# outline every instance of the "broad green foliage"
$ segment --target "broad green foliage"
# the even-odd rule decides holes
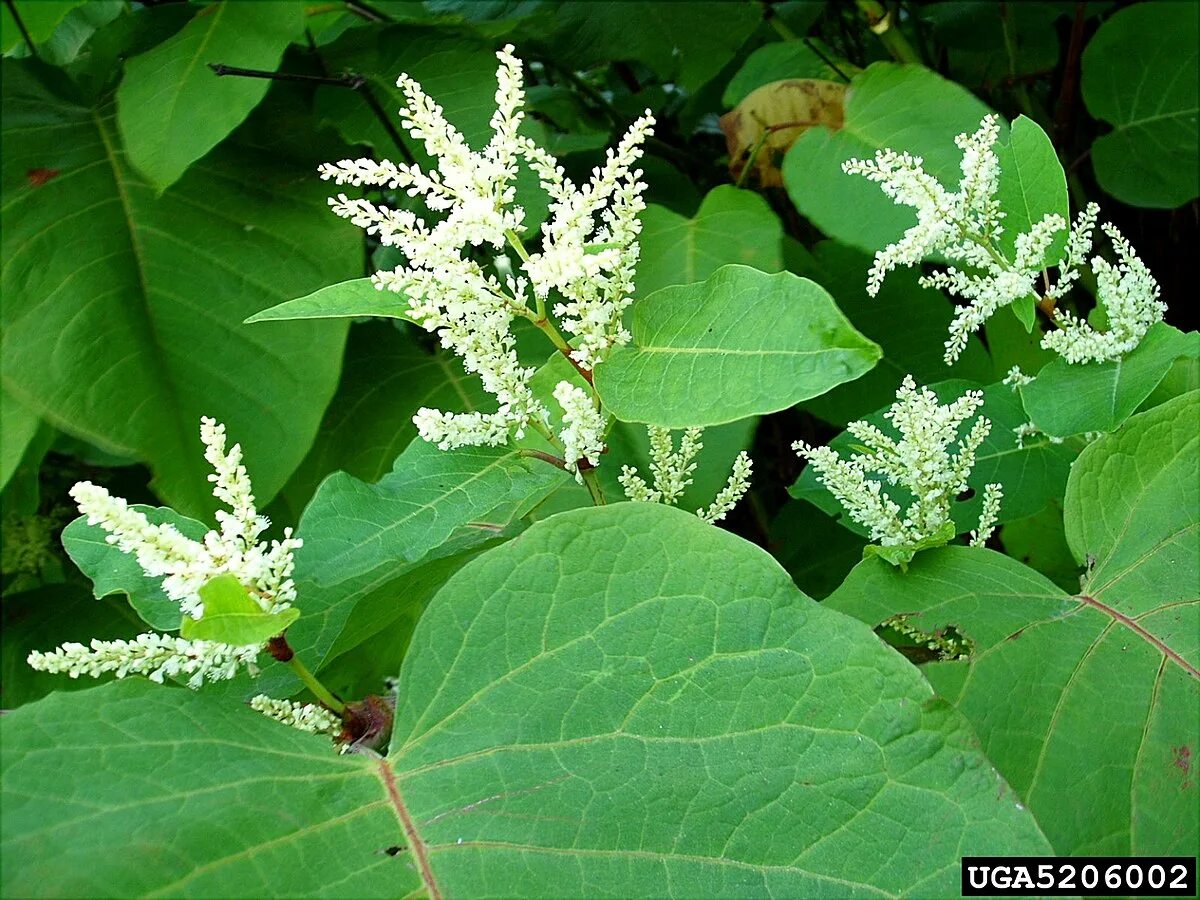
[[[484,408],[488,400],[477,379],[466,375],[458,361],[442,351],[430,352],[419,345],[414,329],[402,330],[390,322],[372,322],[351,328],[339,389],[328,409],[312,448],[281,495],[298,517],[319,483],[329,472],[342,471],[367,482],[375,482],[390,471],[398,455],[418,435],[411,419],[420,407],[459,408],[468,411]]]
[[[207,64],[214,63],[247,68],[274,70],[289,43],[302,35],[304,28],[303,7],[287,0],[271,0],[250,4],[222,1],[202,9],[180,33],[128,62],[117,96],[117,122],[130,163],[160,191],[172,185],[192,163],[206,154],[239,125],[266,94],[269,81],[235,77],[215,80]]]
[[[806,79],[839,80],[840,76],[809,44],[799,41],[783,41],[776,43],[769,43],[755,50],[729,82],[722,97],[722,102],[725,107],[731,108],[736,106],[756,89],[770,83],[787,79]],[[852,65],[842,60],[838,66],[842,74],[855,71]]]
[[[960,534],[976,527],[982,507],[984,485],[997,482],[1003,485],[1004,497],[1000,512],[1000,521],[1010,521],[1037,513],[1051,500],[1061,497],[1067,480],[1069,468],[1081,445],[1079,441],[1056,443],[1043,434],[1027,437],[1019,446],[1014,429],[1027,420],[1019,398],[1010,387],[998,384],[983,387],[984,403],[979,414],[992,421],[991,431],[976,454],[976,462],[968,480],[970,496],[959,498],[952,508],[952,516]],[[847,528],[862,534],[867,533],[848,517],[834,498],[818,481],[814,470],[807,467],[791,490],[792,496],[812,503],[827,513],[836,516]],[[944,403],[959,396],[969,389],[980,389],[979,385],[961,381],[949,381],[930,386]],[[843,451],[856,443],[852,436],[844,432],[829,442],[830,446]],[[887,430],[881,409],[863,419]]]
[[[1194,854],[1200,839],[1200,821],[1188,759],[1200,736],[1196,713],[1200,697],[1200,606],[1196,599],[1200,495],[1196,424],[1200,411],[1200,393],[1193,392],[1131,419],[1123,429],[1088,446],[1073,467],[1066,500],[1067,536],[1077,561],[1088,569],[1077,596],[1072,596],[1014,560],[989,551],[949,548],[920,555],[905,576],[874,560],[864,561],[826,603],[874,624],[902,612],[929,634],[952,625],[974,643],[969,663],[937,662],[924,668],[935,689],[971,719],[986,752],[1034,813],[1058,854]]]
[[[677,510],[650,505],[564,513],[466,567],[445,586],[418,627],[401,675],[396,726],[389,758],[332,757],[321,740],[206,700],[125,684],[38,704],[4,721],[4,787],[17,801],[5,809],[5,850],[23,854],[24,866],[5,868],[5,893],[24,893],[36,878],[49,893],[218,893],[266,890],[262,872],[288,868],[268,889],[301,891],[406,894],[423,882],[430,895],[588,896],[598,880],[629,896],[743,895],[746,891],[843,897],[884,893],[955,894],[959,852],[1046,853],[1043,836],[976,749],[961,719],[864,626],[808,601],[766,554]],[[315,854],[321,846],[337,860],[315,872],[282,862]],[[105,800],[82,808],[72,798],[84,773]],[[769,778],[745,780],[745,755],[771,762]],[[508,636],[497,648],[470,639],[482,631]],[[139,858],[117,851],[131,841],[157,850]],[[628,563],[597,571],[599,557]],[[870,882],[860,880],[865,864],[876,870]]]
[[[344,473],[335,473],[320,486],[301,519],[299,533],[306,543],[297,554],[297,583],[305,616],[288,632],[293,647],[310,651],[319,663],[332,645],[357,602],[382,590],[403,605],[405,592],[401,578],[425,563],[484,544],[498,535],[565,480],[565,474],[540,462],[521,457],[516,450],[505,448],[467,448],[445,453],[419,440],[397,457],[393,471],[372,485]]]
[[[181,625],[181,612],[178,602],[169,599],[160,587],[159,580],[146,576],[133,556],[123,553],[107,541],[105,533],[99,526],[89,525],[84,517],[80,517],[69,524],[62,532],[62,543],[72,560],[92,582],[94,594],[97,599],[114,594],[124,594],[135,611],[145,622],[157,630],[176,631]],[[168,523],[190,540],[201,541],[208,529],[204,523],[182,516],[168,508],[157,508],[139,505],[133,508],[143,513],[153,525]]]
[[[1107,432],[1115,430],[1150,396],[1177,360],[1197,360],[1200,356],[1200,336],[1193,332],[1185,334],[1169,326],[1160,324],[1151,329],[1138,347],[1123,360],[1083,365],[1069,365],[1059,358],[1046,365],[1032,382],[1020,389],[1024,406],[1034,424],[1048,434],[1063,437],[1093,431]]]
[[[567,0],[560,8],[554,37],[555,55],[566,64],[581,67],[618,60],[635,60],[645,63],[665,81],[675,81],[693,92],[719,71],[726,58],[740,47],[758,23],[758,13],[749,6],[709,0],[684,4],[668,3],[642,3],[633,5],[615,0]]]
[[[109,449],[149,461],[159,494],[186,513],[209,508],[195,428],[201,414],[220,417],[243,445],[262,501],[272,497],[300,461],[335,385],[344,330],[330,323],[278,325],[268,344],[240,326],[246,315],[352,274],[356,252],[349,234],[331,233],[322,219],[322,190],[303,170],[244,145],[228,144],[161,197],[129,170],[118,138],[111,102],[92,109],[56,93],[25,64],[4,61],[4,162],[3,383],[27,406],[61,428]],[[45,169],[47,181],[28,175]]]
[[[1122,202],[1149,207],[1175,207],[1194,199],[1200,192],[1197,120],[1200,109],[1200,70],[1197,63],[1200,34],[1197,6],[1189,2],[1159,2],[1134,5],[1117,13],[1104,23],[1085,50],[1082,62],[1082,93],[1091,115],[1112,125],[1112,131],[1099,137],[1092,148],[1092,160],[1097,178],[1105,189]]]
[[[380,851],[404,841],[377,764],[362,756],[339,757],[329,752],[327,739],[294,731],[219,698],[129,681],[77,694],[57,695],[3,720],[4,859],[21,858],[22,864],[3,866],[3,893],[14,896],[142,896],[159,890],[174,896],[313,894],[325,889],[358,897],[378,892],[371,886],[386,877],[387,894],[400,896],[419,885],[415,875],[403,862]],[[329,857],[317,868],[298,864],[303,859]]]
[[[1200,430],[1200,347],[1191,306],[1197,186],[1197,6],[1175,0],[1051,3],[626,0],[190,0],[0,0],[0,228],[0,893],[5,896],[386,897],[958,897],[961,856],[1193,855],[1200,847]]]
[[[57,26],[72,10],[84,4],[88,0],[15,0],[15,6],[30,37],[36,45],[48,40],[54,33]],[[0,51],[6,54],[24,40],[12,13],[12,7],[6,3],[0,11]]]
[[[717,424],[782,409],[857,377],[872,367],[879,358],[879,348],[856,331],[818,285],[785,272],[771,276],[743,266],[725,266],[701,284],[664,288],[634,307],[631,345],[616,349],[596,373],[597,387],[607,407],[624,421],[646,422],[674,428]]]
[[[645,297],[663,287],[676,284],[689,284],[706,279],[722,265],[738,264],[769,272],[781,269],[782,228],[779,220],[761,196],[729,186],[721,186],[708,193],[693,217],[689,219],[663,207],[651,205],[642,216],[642,259],[639,265],[637,281],[638,296]]]
[[[823,127],[812,128],[799,137],[783,161],[783,175],[790,197],[797,208],[828,236],[866,250],[877,250],[896,238],[912,223],[912,212],[893,205],[873,184],[843,175],[840,164],[851,158],[870,158],[876,150],[887,147],[906,150],[924,158],[926,170],[950,185],[957,184],[961,154],[952,142],[956,134],[973,131],[989,109],[964,89],[919,66],[876,62],[852,79],[847,96],[844,126],[835,132]],[[895,115],[898,108],[904,108],[905,115]]]

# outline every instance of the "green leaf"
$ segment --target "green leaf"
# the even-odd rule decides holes
[[[171,896],[308,896],[326,891],[347,897],[381,893],[399,897],[420,886],[414,869],[383,851],[406,843],[385,785],[385,768],[364,756],[334,754],[327,737],[302,733],[206,692],[168,689],[138,678],[84,691],[56,695],[18,710],[2,719],[3,851],[5,859],[21,859],[21,865],[4,865],[1,883],[5,896],[141,896],[160,890]],[[321,866],[301,865],[300,860],[321,858]]]
[[[760,11],[751,5],[695,0],[686,4],[670,3],[629,4],[618,0],[568,0],[558,7],[555,21],[558,28],[546,43],[546,50],[557,61],[576,70],[621,60],[643,62],[664,82],[673,82],[692,93],[714,77],[760,23]]]
[[[131,173],[116,141],[111,102],[95,109],[61,98],[36,78],[34,66],[4,61],[3,258],[3,378],[27,407],[59,428],[109,451],[148,461],[159,495],[183,513],[200,513],[213,508],[197,427],[201,414],[224,421],[233,440],[242,444],[259,502],[268,502],[303,457],[336,385],[344,327],[336,323],[292,323],[273,326],[270,335],[241,325],[248,314],[348,276],[362,264],[358,231],[331,223],[321,183],[283,151],[261,147],[251,124],[162,197]],[[268,109],[261,125],[276,134],[280,126]],[[40,169],[51,176],[31,180],[28,172]]]
[[[182,31],[152,49],[127,61],[117,96],[117,122],[130,163],[161,192],[171,185],[195,162],[228,136],[262,100],[271,82],[267,79],[230,76],[218,77],[207,64],[214,63],[273,72],[289,44],[304,33],[304,6],[285,0],[257,0],[253,3],[224,0],[201,9]]]
[[[39,417],[5,390],[0,392],[0,474],[0,489],[6,486],[19,465],[24,454],[37,433],[40,425]]]
[[[40,47],[38,55],[44,60],[58,66],[65,66],[74,62],[97,31],[129,11],[125,0],[92,0],[71,10],[58,26],[51,38]]]
[[[4,854],[23,863],[4,867],[5,895],[321,894],[589,896],[599,883],[624,896],[909,894],[956,897],[960,853],[1046,853],[1048,848],[1031,816],[1012,801],[958,714],[934,698],[918,674],[862,625],[807,600],[764,552],[677,509],[625,505],[559,515],[466,566],[438,594],[419,626],[403,668],[390,758],[332,754],[326,742],[200,695],[130,681],[28,706],[3,719]],[[294,862],[327,853],[330,861],[314,869]]]
[[[847,94],[844,127],[834,132],[823,126],[808,129],[798,138],[784,160],[782,175],[794,205],[828,236],[872,252],[899,238],[905,229],[916,223],[913,209],[894,205],[873,182],[841,172],[841,164],[852,157],[870,159],[876,150],[887,147],[923,157],[925,170],[952,188],[959,184],[961,152],[953,142],[957,134],[974,132],[990,110],[965,89],[920,66],[876,62],[852,80]]]
[[[869,370],[881,356],[879,347],[855,331],[825,291],[811,281],[786,273],[770,275],[742,266],[724,266],[700,284],[663,288],[634,306],[631,345],[616,349],[596,371],[596,387],[606,407],[622,421],[652,423],[674,428],[720,424],[783,409],[824,392]]]
[[[843,76],[836,71],[810,46],[808,41],[790,40],[765,44],[750,54],[726,87],[721,101],[726,108],[733,108],[759,87],[784,79],[814,79],[840,81]],[[839,59],[838,66],[842,73],[849,75],[859,71],[854,65]],[[836,55],[826,46],[826,60]],[[819,39],[812,42],[820,46]]]
[[[1184,333],[1161,322],[1150,329],[1138,347],[1121,360],[1071,365],[1060,357],[1046,365],[1031,383],[1019,389],[1024,406],[1032,422],[1046,434],[1063,437],[1089,432],[1112,432],[1132,415],[1161,382],[1176,360],[1200,360],[1200,334],[1194,332]]]
[[[183,619],[180,634],[182,638],[215,641],[240,646],[261,644],[282,633],[300,617],[300,610],[294,607],[277,612],[265,612],[247,589],[233,574],[224,574],[213,578],[200,588],[199,594],[203,604],[202,617],[198,620],[188,617]]]
[[[256,313],[245,320],[246,324],[260,322],[305,319],[350,318],[367,316],[410,320],[407,297],[390,292],[377,290],[370,278],[360,278],[323,287],[308,295],[287,301]]]
[[[723,264],[740,264],[770,272],[782,269],[781,248],[782,224],[761,195],[722,184],[707,194],[695,215],[689,219],[661,206],[651,204],[642,215],[641,254],[637,275],[637,297],[644,297],[668,285],[692,283],[705,280]]]
[[[1097,138],[1090,151],[1096,176],[1102,188],[1124,203],[1145,207],[1172,208],[1188,202],[1200,194],[1200,161],[1197,126],[1200,92],[1200,72],[1197,65],[1198,26],[1196,5],[1191,2],[1140,3],[1115,12],[1098,30],[1083,53],[1081,90],[1090,114],[1113,125],[1112,131]]]
[[[1027,232],[1047,215],[1056,213],[1067,223],[1071,222],[1066,177],[1050,139],[1037,123],[1022,114],[1012,124],[1008,143],[996,148],[1001,170],[996,196],[1005,213],[1003,232],[1000,239],[1000,248],[1009,259],[1015,259],[1016,237]],[[1043,267],[1054,265],[1061,260],[1066,247],[1067,231],[1065,227],[1048,247],[1043,260]],[[1028,312],[1033,313],[1031,303]]]
[[[457,359],[440,350],[431,353],[419,346],[411,332],[399,329],[391,322],[368,322],[351,328],[339,389],[330,405],[312,448],[281,494],[296,520],[322,479],[338,469],[366,482],[376,482],[390,471],[397,456],[418,435],[411,418],[422,407],[473,411],[483,408],[490,400],[477,379],[466,375]]]
[[[891,403],[905,374],[911,374],[918,382],[929,383],[952,377],[985,382],[991,380],[991,363],[979,340],[972,336],[960,358],[952,367],[945,366],[943,346],[954,311],[953,305],[939,291],[919,285],[919,272],[907,269],[890,272],[876,298],[866,294],[866,278],[872,260],[860,251],[832,241],[823,241],[812,247],[812,255],[800,266],[791,268],[797,274],[813,279],[830,293],[855,328],[882,347],[881,363],[858,379],[805,402],[805,409],[839,426]]]
[[[131,606],[144,621],[156,630],[171,631],[179,629],[182,615],[178,602],[168,598],[161,588],[161,579],[144,575],[135,555],[121,552],[116,546],[107,542],[104,530],[98,525],[89,525],[85,516],[79,516],[62,531],[62,543],[71,559],[92,582],[94,595],[98,599],[114,594],[126,594]],[[194,541],[202,541],[209,528],[205,524],[185,517],[168,508],[135,505],[131,508],[143,513],[152,524],[169,524],[184,536]]]
[[[131,639],[143,630],[141,623],[126,604],[115,600],[97,601],[85,587],[64,583],[43,586],[23,592],[6,592],[2,607],[3,627],[0,631],[0,704],[8,711],[54,692],[75,691],[94,686],[94,679],[72,679],[31,669],[26,660],[31,651],[45,651],[67,642],[85,643],[97,638],[102,640]]]
[[[446,452],[418,439],[396,458],[393,470],[376,484],[368,484],[340,471],[325,479],[301,518],[299,533],[305,544],[296,554],[296,580],[303,616],[289,632],[289,641],[298,653],[309,653],[315,668],[337,638],[357,602],[381,590],[389,590],[402,597],[398,581],[423,564],[479,546],[506,532],[507,527],[568,479],[564,472],[536,459],[527,459],[511,448],[463,448]]]
[[[771,523],[769,546],[779,563],[786,569],[800,589],[815,599],[823,599],[838,587],[852,568],[862,559],[866,541],[864,537],[836,524],[833,518],[810,503],[796,500],[788,500]]]
[[[1073,467],[1066,497],[1066,535],[1077,560],[1090,564],[1081,593],[1073,597],[1013,559],[985,550],[949,548],[920,555],[905,576],[868,559],[825,604],[875,625],[900,612],[930,633],[951,625],[974,644],[969,662],[934,663],[923,668],[937,692],[953,702],[973,723],[985,751],[1036,816],[1059,855],[1096,854],[1125,855],[1194,854],[1200,838],[1200,808],[1195,803],[1196,783],[1188,759],[1200,740],[1200,603],[1196,598],[1200,552],[1200,485],[1196,478],[1200,394],[1192,393],[1132,418],[1123,429],[1088,446]]]
[[[984,402],[979,414],[992,420],[991,431],[977,452],[975,465],[968,479],[969,494],[952,502],[951,513],[958,534],[976,528],[982,508],[985,484],[1002,483],[1004,494],[999,517],[1001,523],[1036,514],[1051,500],[1061,499],[1071,464],[1078,452],[1078,441],[1057,443],[1042,435],[1027,438],[1019,447],[1013,430],[1026,421],[1020,401],[1009,386],[998,384],[985,387],[963,381],[953,380],[929,385],[942,403],[949,403],[971,389],[983,389]],[[857,533],[866,535],[867,531],[849,518],[839,503],[817,479],[812,466],[807,466],[790,490],[792,496],[812,503]],[[846,457],[857,441],[845,431],[828,443]],[[886,407],[862,418],[892,434],[884,414]],[[888,486],[884,490],[903,506],[911,500],[902,488]],[[968,424],[959,431],[965,435]]]
[[[15,0],[15,7],[27,32],[35,44],[39,44],[49,39],[59,24],[73,9],[82,5],[89,0]],[[0,53],[6,54],[24,40],[19,27],[13,16],[11,4],[5,3],[0,11]]]

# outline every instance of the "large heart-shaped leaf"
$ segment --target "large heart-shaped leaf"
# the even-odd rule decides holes
[[[916,219],[911,208],[895,206],[871,181],[842,173],[841,164],[852,157],[869,158],[881,147],[908,151],[923,158],[925,169],[951,187],[958,185],[961,153],[952,140],[958,133],[973,132],[989,110],[967,90],[920,66],[875,63],[853,79],[848,89],[843,128],[833,131],[820,125],[801,134],[784,159],[783,176],[790,197],[798,209],[829,236],[872,252],[897,239]]]
[[[1094,141],[1091,155],[1097,179],[1104,189],[1125,203],[1149,207],[1176,207],[1200,195],[1200,160],[1197,148],[1197,120],[1200,109],[1200,73],[1198,69],[1198,20],[1196,6],[1191,2],[1140,3],[1118,11],[1101,26],[1083,53],[1081,90],[1090,114],[1113,125],[1113,130]]]
[[[208,67],[212,63],[269,71],[276,69],[287,46],[305,32],[305,7],[288,0],[257,0],[253,4],[223,0],[201,9],[182,30],[154,48],[127,61],[117,96],[117,122],[130,163],[161,191],[173,184],[189,167],[231,133],[264,97],[271,82],[263,78],[219,77]]]
[[[1010,259],[1015,259],[1017,237],[1028,232],[1047,215],[1057,214],[1067,223],[1070,219],[1070,212],[1066,176],[1050,139],[1037,123],[1025,116],[1019,116],[1012,124],[1008,142],[996,150],[1001,169],[996,198],[1005,212],[1004,227],[999,240],[1000,246]],[[1055,238],[1045,253],[1044,266],[1058,264],[1066,247],[1067,233],[1065,227]]]
[[[880,348],[855,330],[821,286],[786,272],[771,275],[743,266],[729,265],[719,269],[703,283],[664,288],[634,306],[631,345],[614,349],[608,360],[596,368],[596,387],[606,407],[622,421],[652,423],[674,428],[720,424],[789,407],[866,373],[880,358]]]
[[[162,197],[130,171],[116,137],[111,101],[93,109],[56,94],[39,78],[40,68],[4,61],[4,128],[21,137],[5,143],[3,166],[3,374],[5,390],[56,426],[107,449],[149,461],[159,493],[181,512],[196,513],[212,507],[197,428],[201,414],[224,420],[233,439],[242,443],[260,503],[271,498],[304,455],[336,384],[344,327],[336,323],[289,323],[270,326],[270,335],[241,324],[246,315],[352,275],[362,260],[355,230],[331,226],[320,181],[278,154],[230,141]]]
[[[642,503],[576,511],[553,517],[464,567],[435,598],[418,628],[400,676],[396,724],[389,758],[335,757],[323,741],[196,697],[130,683],[36,703],[4,719],[5,858],[21,857],[22,866],[5,866],[5,893],[229,894],[286,893],[401,896],[422,886],[430,897],[594,897],[597,885],[624,897],[957,895],[962,853],[1047,853],[1040,830],[975,747],[971,731],[902,658],[884,647],[866,626],[809,601],[765,552],[680,510]],[[316,868],[293,863],[316,855],[331,861]]]
[[[689,219],[660,205],[649,205],[642,215],[641,253],[636,280],[639,297],[645,297],[663,287],[706,280],[721,265],[740,264],[771,272],[778,271],[782,265],[781,253],[782,227],[779,219],[760,195],[723,184],[707,194],[694,216]]]
[[[924,632],[935,633],[952,626],[973,644],[969,662],[935,662],[924,668],[935,689],[964,712],[978,730],[985,750],[1036,815],[1058,854],[1194,854],[1200,839],[1200,816],[1192,758],[1200,738],[1200,605],[1196,592],[1200,571],[1200,488],[1196,476],[1200,393],[1192,392],[1132,418],[1122,430],[1089,445],[1072,468],[1066,503],[1067,536],[1076,559],[1088,567],[1080,593],[1073,597],[1019,562],[989,551],[954,547],[919,555],[904,575],[876,560],[865,560],[825,603],[874,624],[902,614]]]

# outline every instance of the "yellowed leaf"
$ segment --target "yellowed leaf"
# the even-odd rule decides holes
[[[746,164],[754,165],[760,184],[765,187],[782,187],[782,179],[779,166],[783,155],[801,133],[818,124],[835,130],[842,127],[846,86],[837,82],[815,79],[787,79],[763,85],[749,94],[732,110],[720,118],[720,127],[725,135],[730,159],[730,171],[735,179],[739,179]]]

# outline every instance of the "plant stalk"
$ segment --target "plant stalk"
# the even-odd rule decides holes
[[[325,707],[340,715],[346,711],[346,705],[335,697],[311,672],[294,654],[287,663],[310,691]]]
[[[901,63],[922,64],[922,59],[905,37],[896,24],[893,12],[885,7],[879,0],[856,0],[856,4],[866,17],[869,27],[893,57]]]

